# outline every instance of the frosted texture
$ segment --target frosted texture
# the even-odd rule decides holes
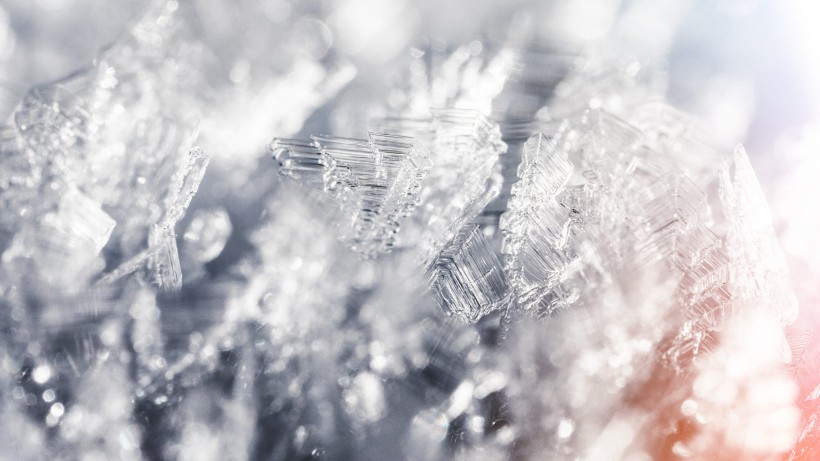
[[[811,460],[819,453],[820,338],[798,310],[816,301],[816,231],[800,235],[788,219],[817,217],[805,192],[817,181],[816,144],[809,142],[792,189],[765,183],[766,158],[724,145],[726,132],[744,130],[742,80],[718,96],[676,61],[666,70],[662,58],[678,59],[690,42],[679,42],[664,56],[663,44],[677,36],[671,2],[591,2],[419,2],[191,0],[48,2],[5,1],[0,9],[0,403],[0,459],[21,460],[624,460]],[[81,42],[105,31],[118,37],[70,75],[62,72]],[[691,116],[663,99],[668,93],[697,111]],[[651,36],[651,48],[634,47],[635,31]],[[85,30],[82,17],[100,12],[98,27]],[[667,92],[667,83],[686,83],[690,95]],[[582,36],[599,30],[613,32],[592,43]],[[793,157],[783,156],[776,169],[789,170]],[[25,76],[20,86],[4,84],[13,75]],[[126,17],[145,2],[143,16]]]

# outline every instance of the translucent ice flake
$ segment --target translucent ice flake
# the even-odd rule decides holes
[[[355,202],[356,198],[352,197],[353,191],[360,190],[366,195],[370,192],[364,189],[382,186],[379,181],[386,177],[386,172],[382,169],[380,154],[372,148],[368,140],[320,136],[313,136],[312,139],[327,160],[328,168],[325,173],[324,179],[325,191],[340,199],[343,205],[347,202]],[[364,212],[371,211],[368,207]],[[350,204],[355,207],[355,203]]]
[[[587,193],[599,197],[598,204],[592,207],[584,207],[583,213],[594,214],[606,218],[604,224],[609,226],[622,224],[627,211],[626,205],[634,202],[636,196],[642,188],[673,170],[673,164],[643,145],[644,135],[639,129],[620,118],[602,110],[590,110],[578,117],[564,120],[551,140],[575,164],[576,170],[567,193],[569,203]],[[602,243],[612,239],[600,239]]]
[[[767,202],[745,150],[739,146],[735,151],[733,165],[723,161],[719,172],[721,200],[728,223],[727,248],[731,263],[729,270],[730,287],[737,298],[736,302],[739,308],[764,307],[783,323],[791,322],[796,316],[798,308],[795,296],[790,284],[787,264],[771,223],[771,216]]]
[[[50,215],[45,218],[47,223],[62,231],[75,236],[86,244],[94,254],[99,253],[108,241],[115,226],[116,222],[101,209],[99,204],[78,191],[71,189],[61,199],[57,216]]]
[[[587,110],[578,116],[565,120],[560,127],[554,141],[559,148],[567,153],[573,161],[579,161],[584,169],[591,169],[598,170],[607,176],[622,176],[630,172],[636,167],[634,159],[636,155],[638,147],[643,143],[644,135],[641,130],[619,117],[601,109]]]
[[[714,287],[724,284],[728,279],[728,257],[725,252],[722,240],[707,227],[702,225],[680,236],[676,243],[675,252],[672,260],[675,266],[684,273],[680,286],[685,293],[703,293]]]
[[[107,205],[118,220],[128,223],[127,233],[121,237],[126,248],[133,233],[143,238],[146,228],[170,212],[173,200],[179,199],[183,205],[190,190],[182,194],[185,181],[196,183],[196,178],[209,160],[193,144],[196,134],[196,128],[191,120],[173,120],[163,117],[146,120],[125,120],[126,127],[108,132],[116,138],[102,146],[94,162],[99,171],[95,179],[93,190]],[[106,175],[102,174],[103,169],[110,172]]]
[[[165,232],[160,232],[153,235],[160,235],[159,239],[154,239],[155,243],[147,248],[137,253],[121,263],[114,269],[105,273],[96,283],[99,284],[110,284],[122,279],[135,272],[143,268],[151,261],[156,259],[161,252],[166,252],[171,240],[176,238],[176,234]]]
[[[20,257],[30,259],[34,264],[43,280],[71,290],[78,290],[82,288],[89,277],[101,269],[101,261],[98,257],[102,249],[106,244],[115,226],[116,222],[101,209],[100,205],[75,189],[70,189],[62,195],[56,209],[45,213],[39,220],[21,228],[15,236],[10,246],[3,254],[3,261],[8,262]],[[72,271],[65,271],[68,266],[76,268]]]
[[[581,115],[572,115],[560,125],[554,140],[581,172],[570,177],[568,184],[556,199],[570,216],[569,232],[557,235],[573,235],[592,244],[592,254],[600,258],[610,270],[617,267],[619,271],[642,271],[654,267],[676,282],[675,299],[682,308],[684,322],[665,354],[678,366],[685,366],[694,354],[705,351],[727,317],[733,314],[732,293],[727,283],[729,263],[725,242],[712,228],[711,204],[695,179],[707,185],[713,180],[704,170],[720,155],[706,143],[684,115],[663,104],[638,104],[636,99],[631,109],[616,116],[604,109],[587,110]],[[697,163],[687,163],[685,152],[692,152]],[[696,175],[693,180],[685,171]],[[566,276],[559,272],[554,278]]]
[[[705,208],[706,196],[688,177],[673,174],[669,174],[649,186],[640,196],[644,220],[638,238],[639,245],[636,249],[637,256],[635,260],[637,264],[650,264],[658,260],[671,256],[675,250],[678,239],[681,235],[688,233],[700,224],[700,215]]]
[[[500,226],[504,234],[503,249],[505,256],[505,267],[508,272],[520,304],[528,310],[545,301],[544,312],[552,308],[548,299],[550,291],[558,284],[563,271],[573,258],[573,252],[569,245],[571,218],[567,210],[556,201],[556,197],[570,176],[573,167],[567,158],[541,133],[531,137],[524,146],[522,163],[519,169],[519,180],[514,184],[508,210],[501,218]]]
[[[504,306],[509,301],[509,286],[500,262],[489,246],[480,228],[476,226],[469,226],[457,234],[455,238],[448,244],[430,268],[431,288],[443,310],[448,314],[469,322],[475,322],[485,315]]]
[[[385,208],[392,219],[411,214],[417,204],[421,186],[421,182],[430,167],[429,151],[416,140],[397,135],[383,134],[370,134],[371,147],[381,156],[388,180],[394,183],[383,201],[391,206]]]
[[[517,198],[514,202],[510,204],[511,208],[524,209],[541,202],[546,198],[555,198],[570,176],[573,167],[564,154],[559,151],[543,134],[539,133],[529,138],[522,150],[522,158],[518,174],[519,180],[514,187],[513,195]]]
[[[711,181],[714,177],[714,164],[724,156],[722,152],[692,118],[666,103],[656,101],[640,106],[626,117],[644,132],[646,145],[654,151],[656,159],[647,158],[643,161],[652,164],[659,160],[674,159],[675,167],[693,178],[696,182]]]
[[[165,199],[165,214],[157,223],[150,226],[148,234],[148,248],[138,251],[123,262],[116,268],[103,276],[97,283],[112,283],[129,275],[147,264],[153,274],[151,278],[162,290],[174,290],[180,288],[182,283],[182,274],[175,229],[177,223],[185,214],[203,179],[209,160],[199,148],[194,148],[189,151],[184,166],[175,172],[171,179]]]
[[[437,150],[437,161],[449,163],[460,161],[466,153],[494,153],[498,155],[504,152],[506,145],[501,139],[498,125],[477,111],[456,109],[433,109],[431,112],[433,116],[433,126],[435,134],[435,146]]]
[[[365,257],[372,257],[390,250],[393,245],[400,221],[413,211],[418,201],[421,181],[429,168],[429,154],[426,148],[410,137],[386,134],[370,133],[368,140],[315,136],[312,143],[295,140],[276,139],[271,146],[275,159],[280,163],[282,174],[296,179],[312,187],[320,187],[338,203],[345,221],[339,224],[340,238]]]
[[[311,187],[320,190],[324,188],[324,175],[325,167],[320,149],[311,141],[305,141],[294,139],[274,139],[269,149],[280,166],[280,174],[294,178]]]
[[[178,38],[179,28],[174,13],[178,6],[174,1],[153,1],[149,12],[98,58],[91,67],[53,83],[33,88],[26,96],[14,116],[23,156],[30,164],[28,178],[35,178],[38,183],[31,186],[40,192],[45,207],[15,200],[14,213],[24,212],[33,220],[41,220],[60,199],[56,195],[65,190],[78,189],[118,223],[112,234],[112,254],[127,260],[140,254],[146,241],[149,227],[163,218],[162,227],[172,227],[184,213],[201,179],[207,159],[200,155],[186,156],[196,136],[195,105],[182,95],[194,88],[196,54]]]
[[[631,259],[634,265],[649,267],[660,262],[677,280],[677,298],[684,308],[684,322],[668,350],[664,351],[665,356],[675,368],[685,368],[694,356],[708,350],[711,335],[716,331],[722,329],[726,319],[732,314],[732,294],[728,285],[729,261],[724,249],[722,240],[705,224],[704,214],[707,210],[706,195],[687,176],[675,173],[666,175],[648,186],[640,195],[638,201],[641,211],[637,212],[641,223],[636,233],[636,245]]]
[[[179,289],[182,284],[182,276],[178,252],[175,235],[171,229],[157,225],[151,227],[149,235],[149,247],[158,247],[158,251],[154,254],[150,263],[154,282],[163,290],[170,290]]]
[[[182,169],[177,171],[172,181],[172,185],[166,198],[166,214],[162,222],[162,227],[173,228],[179,220],[183,217],[199,187],[210,159],[198,148],[194,148],[189,151],[185,162]]]
[[[419,212],[413,216],[413,227],[417,236],[412,238],[412,242],[419,242],[427,258],[431,258],[468,222],[477,216],[500,191],[502,181],[499,156],[506,152],[507,145],[501,140],[499,126],[477,111],[456,109],[434,110],[430,125],[412,124],[410,130],[422,130],[420,134],[433,133],[431,152],[432,168],[422,183]]]

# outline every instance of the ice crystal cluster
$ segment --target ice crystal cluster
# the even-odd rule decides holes
[[[410,34],[349,20],[377,6],[368,2],[252,2],[156,0],[87,66],[57,81],[31,87],[0,126],[0,460],[480,459],[485,460],[811,460],[819,451],[818,362],[809,347],[813,333],[785,329],[798,315],[798,300],[763,189],[743,147],[714,141],[708,129],[664,100],[668,76],[661,65],[614,46],[597,49],[536,33],[528,36],[517,18],[494,18],[512,31],[505,40],[412,43]],[[382,34],[391,60],[367,44]],[[493,22],[493,11],[477,10],[473,20]],[[419,15],[437,10],[421,1]]]

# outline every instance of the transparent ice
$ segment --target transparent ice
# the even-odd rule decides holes
[[[504,8],[479,2],[291,2],[134,0],[121,8],[147,7],[91,62],[51,82],[0,91],[0,459],[28,460],[541,459],[569,460],[810,459],[818,452],[817,333],[792,327],[812,279],[791,273],[794,239],[779,243],[780,213],[802,193],[781,185],[779,200],[769,207],[756,158],[713,140],[709,128],[664,99],[671,69],[632,50],[621,37],[606,47],[572,39],[587,15],[517,1]],[[0,79],[14,71],[4,48],[12,34],[33,61],[61,62],[37,34],[5,19],[31,7],[16,0],[0,7]],[[636,2],[624,6],[624,14],[653,10]],[[808,247],[801,268],[817,269]],[[392,15],[402,18],[393,29],[380,19]],[[75,31],[82,21],[60,9]],[[631,22],[609,24],[623,36]],[[565,29],[543,30],[563,17]],[[125,13],[112,13],[109,23],[126,20]]]

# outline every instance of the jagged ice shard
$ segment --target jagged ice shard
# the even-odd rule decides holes
[[[520,306],[527,310],[536,309],[549,313],[560,300],[551,294],[565,268],[572,258],[569,247],[570,231],[570,211],[561,206],[556,199],[570,176],[573,167],[564,154],[558,151],[544,135],[539,133],[531,137],[523,147],[522,163],[519,167],[519,179],[513,186],[508,209],[501,219],[501,228],[504,235],[503,249],[507,270],[515,287]]]
[[[646,48],[635,44],[634,30],[675,33],[677,26],[646,2],[599,1],[593,15],[584,2],[515,2],[507,8],[478,3],[322,1],[134,0],[121,8],[146,9],[141,15],[111,14],[110,25],[130,19],[113,41],[76,70],[37,80],[27,73],[19,90],[4,83],[22,63],[58,62],[42,36],[22,25],[40,21],[22,0],[0,6],[0,407],[0,460],[284,460],[288,459],[439,460],[810,460],[820,454],[820,361],[815,331],[799,323],[813,299],[804,283],[794,290],[794,241],[781,247],[783,202],[795,202],[803,188],[772,201],[763,161],[731,139],[714,140],[714,115],[734,114],[722,105],[705,114],[684,99],[710,104],[705,84],[662,58],[681,59],[662,36]],[[606,20],[601,43],[583,38],[592,23]],[[68,28],[78,31],[83,21],[55,4]],[[104,7],[93,0],[73,0],[78,11]],[[695,88],[686,96],[671,91],[681,80]],[[800,267],[820,271],[808,249]],[[652,18],[656,27],[636,27],[636,18]],[[816,176],[809,164],[802,181],[813,182]]]
[[[338,203],[341,218],[344,222],[339,223],[340,239],[347,242],[353,250],[370,257],[389,251],[393,245],[400,221],[414,210],[417,203],[421,180],[429,169],[429,152],[416,140],[407,136],[371,133],[368,140],[314,136],[312,143],[297,140],[275,139],[271,145],[271,151],[281,167],[281,174],[301,181],[307,186],[322,190]]]

